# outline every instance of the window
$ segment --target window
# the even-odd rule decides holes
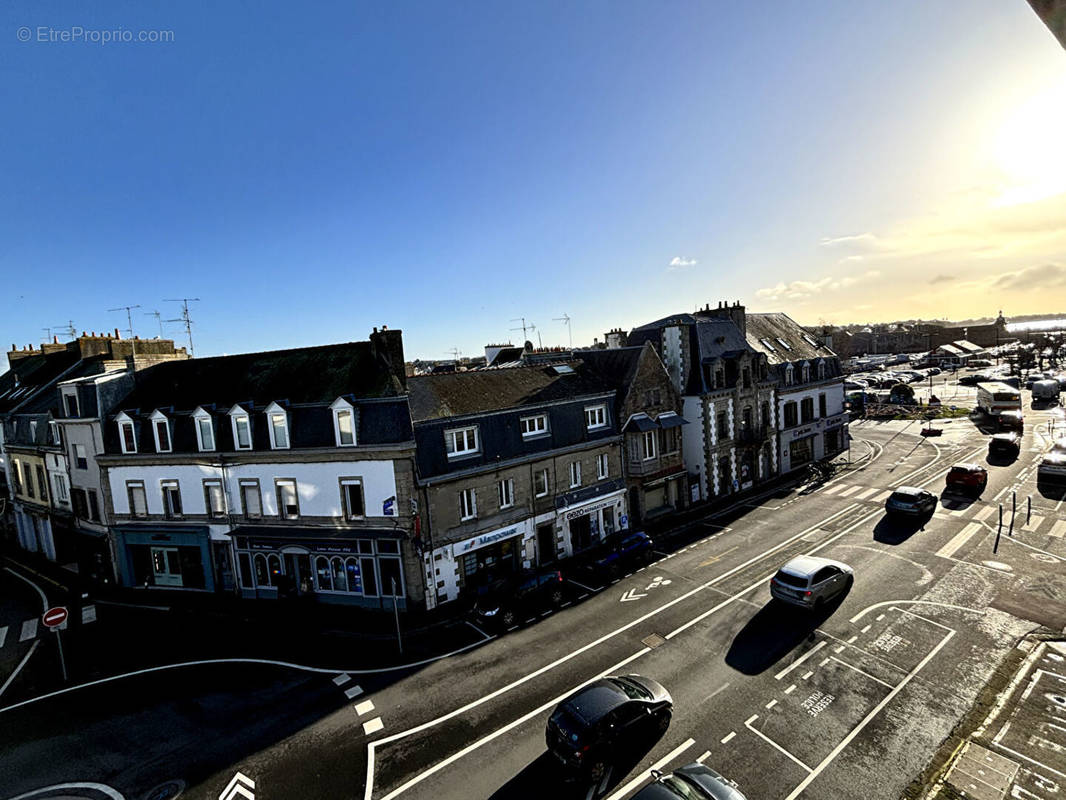
[[[579,461],[574,461],[569,464],[570,487],[573,488],[581,486],[581,465]]]
[[[13,472],[12,470],[13,487],[16,494],[21,494],[23,490],[22,489],[21,464],[16,460],[12,460]]]
[[[79,417],[79,412],[78,399],[75,392],[65,393],[64,392],[63,397],[66,416],[70,418],[75,418]]]
[[[807,383],[810,379],[810,366],[808,362],[803,362],[801,366],[801,382]]]
[[[241,480],[239,484],[241,493],[242,507],[242,511],[244,516],[249,519],[257,519],[262,517],[262,506],[260,489],[258,480]]]
[[[793,384],[794,380],[794,368],[792,364],[787,364],[785,368],[784,375],[784,382],[786,386]]]
[[[193,415],[197,439],[198,448],[200,452],[207,452],[215,450],[215,438],[213,422],[210,413],[199,407]]]
[[[520,427],[523,438],[527,438],[547,433],[548,429],[548,419],[546,414],[536,415],[537,416],[524,417],[520,419]]]
[[[130,514],[135,517],[141,518],[146,517],[148,513],[145,489],[143,482],[139,481],[127,481],[127,490]]]
[[[801,419],[803,423],[811,422],[814,418],[814,407],[813,398],[808,397],[801,400]]]
[[[37,486],[39,494],[39,499],[46,504],[48,501],[48,490],[46,481],[44,468],[40,465],[36,465]]]
[[[171,447],[169,423],[165,418],[153,418],[153,429],[155,437],[156,451],[160,453],[167,453],[171,452]]]
[[[609,460],[607,454],[599,454],[597,457],[597,472],[598,480],[603,480],[609,477]]]
[[[169,518],[180,518],[182,515],[182,506],[179,482],[175,480],[161,481],[162,498],[163,502],[164,515]]]
[[[785,403],[784,410],[784,425],[786,428],[795,426],[798,424],[797,411],[797,404],[793,401]]]
[[[827,402],[825,393],[820,393],[818,397],[819,409],[819,417],[823,418],[827,416]]]
[[[764,401],[761,406],[761,423],[764,428],[770,427],[770,404]]]
[[[365,503],[361,479],[343,479],[341,483],[342,502],[345,518],[349,520],[359,519],[365,516]]]
[[[36,443],[37,439],[37,428],[38,424],[36,420],[32,420],[29,422],[30,438],[31,442]]]
[[[338,398],[332,405],[335,434],[335,440],[338,447],[347,446],[353,446],[357,445],[356,436],[355,414],[352,404],[342,398]]]
[[[231,412],[234,442],[236,450],[248,450],[252,449],[252,443],[250,423],[250,417],[242,411],[238,413]]]
[[[717,413],[717,430],[719,439],[729,439],[727,413],[723,410]]]
[[[468,520],[477,517],[476,495],[474,489],[465,489],[460,492],[459,498],[460,500],[460,514],[461,520]]]
[[[81,518],[88,518],[88,512],[86,498],[86,493],[84,489],[72,488],[71,493],[71,499],[72,509],[75,516]]]
[[[272,449],[289,449],[288,418],[287,412],[277,403],[271,403],[266,410],[269,423],[268,427]]]
[[[299,517],[298,494],[296,481],[291,479],[275,480],[276,491],[278,506],[278,514],[281,518],[288,519],[294,519]]]
[[[62,440],[61,429],[58,423],[54,421],[49,421],[50,435],[50,443],[58,446],[62,446]]]
[[[53,474],[53,494],[56,500],[65,505],[69,504],[69,500],[65,475],[57,474]]]
[[[752,382],[751,373],[751,369],[748,367],[744,367],[742,370],[742,380],[743,388],[751,388]]]
[[[74,444],[74,460],[76,468],[84,470],[88,468],[87,458],[87,454],[85,446],[80,444]]]
[[[818,380],[823,380],[825,377],[825,363],[823,360],[819,360],[816,365],[816,374]]]
[[[88,518],[92,521],[100,522],[101,520],[97,492],[94,490],[90,489],[86,491],[88,502]]]
[[[753,423],[753,411],[751,406],[745,406],[742,411],[741,418],[741,427],[743,433],[748,434],[752,431]]]
[[[479,452],[477,425],[463,428],[446,430],[444,436],[448,458]]]
[[[534,487],[536,497],[542,497],[547,495],[549,491],[548,471],[547,469],[543,469],[536,472],[534,476]]]
[[[662,441],[662,454],[667,455],[675,454],[679,451],[680,445],[680,430],[676,427],[662,429],[661,443]]]
[[[725,387],[725,374],[724,370],[719,368],[720,369],[715,370],[714,376],[714,388],[716,389]]]
[[[217,518],[224,517],[226,512],[222,484],[220,480],[204,480],[203,485],[205,501],[205,506],[208,516],[212,518]]]
[[[514,504],[514,483],[513,479],[506,479],[498,482],[498,487],[499,505],[500,509],[511,508]]]
[[[605,404],[602,404],[585,408],[586,426],[588,430],[592,430],[602,428],[607,426],[607,408]]]
[[[657,430],[650,430],[643,433],[643,460],[650,460],[656,458]]]
[[[22,477],[21,482],[25,494],[32,499],[36,496],[34,488],[32,472],[28,464],[21,464],[15,461],[17,472],[20,472]]]
[[[776,338],[776,342],[783,348],[786,350],[791,350],[792,348],[789,343],[784,340],[780,338]]]
[[[137,442],[133,422],[125,413],[119,415],[118,421],[121,449],[124,454],[137,453]]]

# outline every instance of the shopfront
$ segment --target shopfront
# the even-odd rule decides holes
[[[211,562],[209,533],[206,527],[188,526],[160,528],[149,526],[117,526],[113,529],[117,554],[120,584],[132,588],[215,591]]]
[[[612,492],[580,503],[571,504],[558,511],[558,524],[562,525],[563,546],[567,555],[576,555],[592,547],[614,532],[628,528],[628,519],[625,512],[625,488],[620,488]]]
[[[436,582],[436,598],[439,603],[456,599],[461,593],[471,593],[494,580],[531,565],[536,547],[536,535],[529,519],[434,549],[426,558],[428,574]]]

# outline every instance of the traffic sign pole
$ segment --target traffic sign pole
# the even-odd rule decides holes
[[[58,627],[53,629],[55,634],[58,648],[63,681],[65,684],[68,680],[68,676],[65,661],[60,632]]]
[[[55,633],[59,655],[62,674],[62,678],[64,683],[68,681],[68,677],[64,654],[61,641],[60,629],[64,626],[68,616],[68,610],[64,607],[58,606],[46,610],[42,617],[43,624]]]

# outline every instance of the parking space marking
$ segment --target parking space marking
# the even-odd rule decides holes
[[[711,755],[711,751],[707,750],[696,759],[696,762],[701,764]]]
[[[795,690],[796,686],[795,684],[792,684],[784,691],[785,695],[790,694]]]
[[[654,771],[660,770],[694,744],[694,739],[689,738],[654,764],[647,770],[639,774],[607,798],[605,800],[619,800],[624,797],[653,775]],[[709,750],[705,756],[709,754]]]
[[[765,709],[769,709],[776,705],[778,702],[777,698],[770,700],[764,707]]]
[[[855,642],[856,641],[858,637],[857,635],[854,635],[847,640],[847,644],[851,644]]]
[[[840,645],[836,647],[835,646],[834,651],[836,653],[840,653],[845,649],[845,645]]]
[[[875,621],[880,621],[884,619],[885,615],[885,614],[882,613],[875,618]]]
[[[826,646],[826,641],[823,640],[810,650],[787,667],[774,676],[775,680],[780,680],[791,671],[799,666],[808,658]]]
[[[860,632],[864,634],[871,628],[871,624],[869,624],[862,628]]]
[[[870,674],[859,668],[838,658],[832,657],[832,660],[866,677],[891,689],[895,687],[891,684]]]
[[[732,731],[719,741],[721,744],[725,744],[732,740],[736,735],[736,731]]]
[[[585,591],[586,592],[593,593],[605,587],[592,588],[585,585],[575,580],[570,579],[570,583]]]
[[[803,680],[807,680],[813,673],[813,671],[809,671],[802,675],[801,678]]]
[[[23,642],[33,638],[36,634],[38,621],[36,617],[24,620],[19,641]]]
[[[745,722],[746,728],[794,762],[811,774],[812,768],[807,765],[802,761],[787,750],[764,734],[753,727],[751,723],[758,718],[758,715],[754,715]]]
[[[975,522],[970,522],[935,554],[938,556],[951,558],[961,547],[965,545],[974,534],[981,530],[982,526]]]

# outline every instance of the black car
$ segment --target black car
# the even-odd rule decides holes
[[[655,680],[637,675],[622,675],[602,678],[586,686],[559,704],[548,720],[545,737],[548,749],[566,769],[582,773],[595,782],[603,777],[617,750],[649,730],[665,731],[669,727],[672,711],[672,698],[665,688]]]
[[[714,770],[699,763],[691,763],[667,775],[657,770],[652,771],[653,781],[634,796],[632,800],[716,800],[747,800],[733,781],[728,780]]]
[[[478,620],[487,625],[509,627],[515,625],[524,613],[536,612],[546,607],[560,606],[564,598],[565,584],[561,573],[556,569],[523,570],[522,571],[495,581],[483,589],[476,601],[474,611]]]
[[[603,571],[611,575],[618,575],[622,570],[638,564],[643,565],[648,563],[652,560],[653,540],[644,532],[620,532],[607,537],[596,549],[593,554],[591,564],[595,569]]]
[[[988,445],[988,455],[991,457],[1013,458],[1018,456],[1020,452],[1021,440],[1018,434],[1014,432],[1007,432],[994,434],[990,439]]]

